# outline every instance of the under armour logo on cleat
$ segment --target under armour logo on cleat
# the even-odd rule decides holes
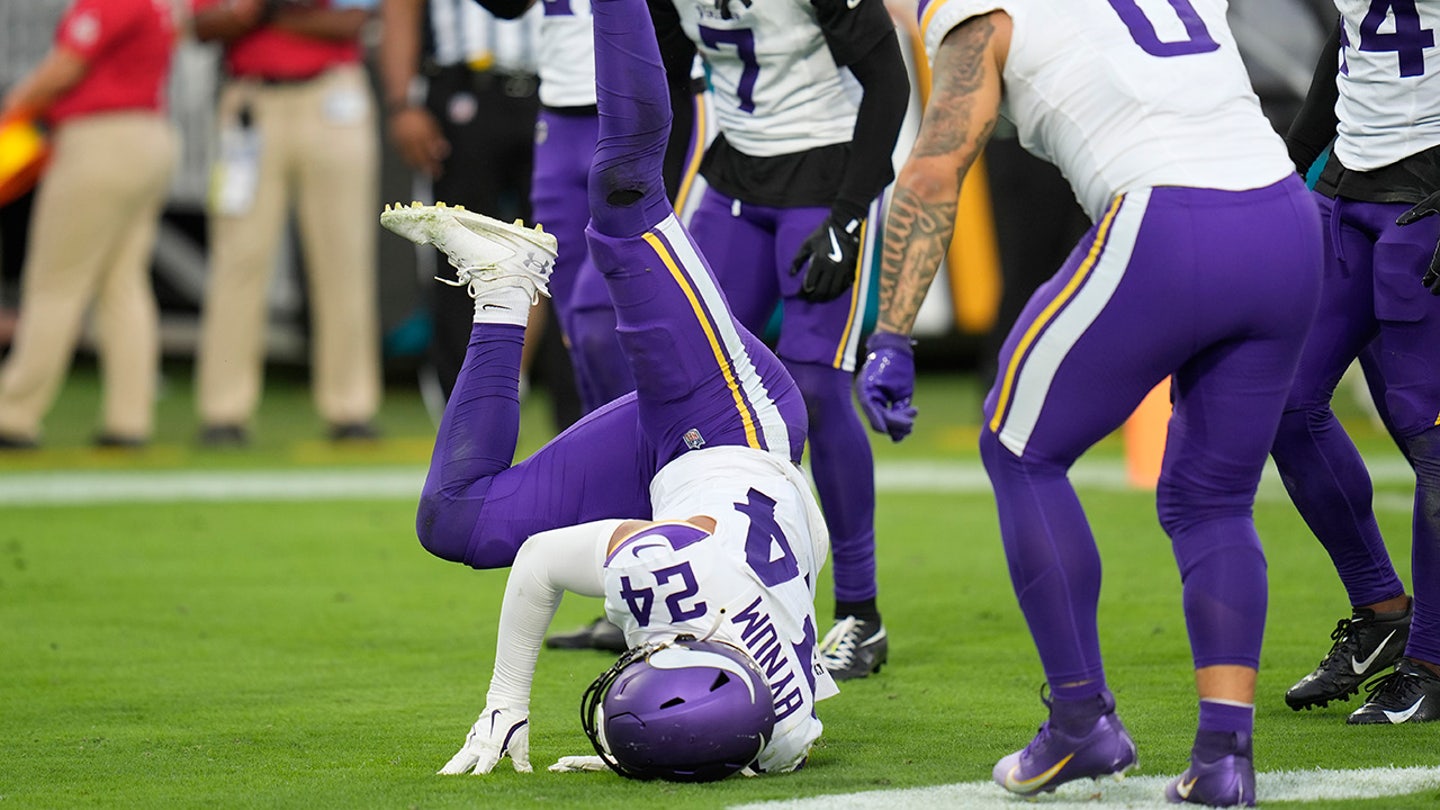
[[[553,261],[547,258],[539,258],[534,252],[530,252],[527,256],[523,263],[525,267],[539,273],[549,273],[553,266]]]

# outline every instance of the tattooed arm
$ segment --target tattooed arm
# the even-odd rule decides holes
[[[933,86],[916,143],[899,176],[886,224],[880,287],[880,307],[877,330],[908,335],[913,328],[915,317],[951,241],[962,180],[989,138],[998,119],[1001,94],[1001,73],[1010,42],[1011,22],[1009,15],[999,11],[971,18],[949,32],[936,51],[933,66]]]

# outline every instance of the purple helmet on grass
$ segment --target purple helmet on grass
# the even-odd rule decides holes
[[[616,772],[628,778],[692,782],[716,781],[751,765],[771,737],[776,722],[772,694],[761,670],[746,654],[730,644],[681,636],[674,641],[632,648],[590,685],[582,699],[582,725],[600,757]]]

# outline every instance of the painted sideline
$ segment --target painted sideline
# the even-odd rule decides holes
[[[1027,798],[1009,794],[992,782],[971,782],[930,787],[845,794],[731,806],[730,810],[934,810],[957,808],[988,810],[992,808],[1098,808],[1176,808],[1165,800],[1163,790],[1171,776],[1139,776],[1118,780],[1083,780],[1063,785],[1053,793]],[[1280,771],[1257,774],[1257,797],[1261,803],[1279,801],[1330,801],[1410,794],[1440,788],[1440,768],[1411,767],[1337,770]]]
[[[419,494],[427,471],[421,466],[319,468],[224,471],[62,471],[0,475],[0,505],[258,501],[413,499]],[[876,486],[881,492],[988,492],[989,480],[979,462],[914,461],[876,463]],[[1123,461],[1117,459],[1081,460],[1072,471],[1071,479],[1077,486],[1116,491],[1130,490]],[[1373,462],[1369,466],[1374,483],[1413,486],[1414,473],[1402,459]],[[1287,497],[1272,466],[1268,467],[1258,496],[1263,500],[1283,500]],[[1390,511],[1411,510],[1411,498],[1393,493],[1376,493],[1375,509]]]

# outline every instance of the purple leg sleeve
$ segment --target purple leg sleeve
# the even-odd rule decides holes
[[[1316,322],[1307,339],[1271,453],[1286,489],[1300,514],[1330,556],[1353,606],[1369,605],[1403,594],[1404,588],[1395,571],[1374,515],[1371,479],[1360,454],[1331,409],[1331,401],[1341,377],[1358,355],[1366,355],[1366,377],[1379,392],[1377,403],[1384,407],[1383,365],[1373,343],[1378,330],[1374,315],[1372,247],[1357,233],[1337,252],[1339,230],[1331,201],[1317,194],[1325,234],[1325,270]],[[1338,255],[1347,256],[1343,267]]]
[[[986,430],[980,436],[981,457],[994,487],[1007,562],[1019,603],[1035,640],[1052,694],[1069,701],[1097,694],[1105,685],[1096,621],[1102,562],[1078,498],[1066,475],[1068,465],[1024,460],[999,443],[996,433]]]
[[[598,125],[595,117],[570,115],[541,110],[538,129],[545,134],[535,147],[535,164],[531,196],[533,217],[558,239],[559,249],[549,285],[554,309],[562,329],[569,330],[569,316],[575,305],[575,289],[587,262],[584,232],[589,216],[585,198],[590,156],[594,152]]]
[[[1411,632],[1406,651],[1407,656],[1428,662],[1440,664],[1440,426],[1406,439],[1406,445],[1413,460],[1417,481],[1413,512],[1412,568],[1414,603]]]
[[[611,237],[637,237],[673,214],[663,183],[663,161],[672,116],[658,46],[644,3],[609,0],[592,4],[596,39],[596,80],[600,130],[589,181],[591,228]]]
[[[441,420],[417,514],[417,534],[423,546],[433,554],[449,561],[465,561],[469,538],[494,475],[511,467],[516,446],[519,424],[518,380],[520,359],[524,340],[524,327],[500,324],[474,324],[465,360]]]
[[[877,594],[874,519],[875,494],[872,451],[866,431],[853,404],[850,373],[828,366],[786,360],[785,364],[801,390],[809,414],[811,470],[831,535],[835,597],[837,601],[852,602],[873,599]]]
[[[798,461],[805,437],[805,415],[797,387],[774,355],[736,322],[708,264],[674,214],[664,191],[662,170],[671,116],[659,50],[644,4],[638,0],[602,0],[593,4],[600,135],[588,187],[592,219],[587,233],[592,257],[605,279],[616,313],[616,330],[637,384],[637,400],[641,424],[661,464],[686,450],[715,445],[745,445]]]
[[[539,531],[606,518],[649,518],[648,484],[655,472],[654,454],[638,430],[634,397],[625,397],[590,414],[525,460],[511,467],[519,426],[518,373],[523,327],[476,323],[463,367],[441,422],[418,511],[417,533],[423,546],[436,556],[478,568],[508,567],[524,540]]]
[[[585,272],[577,285],[577,305],[570,315],[567,331],[572,355],[581,358],[576,372],[583,408],[588,412],[634,389],[635,385],[627,360],[616,334],[616,317],[601,275],[591,262],[587,262]],[[604,298],[604,306],[589,306],[578,303],[584,296],[581,291],[592,284],[598,285]]]

